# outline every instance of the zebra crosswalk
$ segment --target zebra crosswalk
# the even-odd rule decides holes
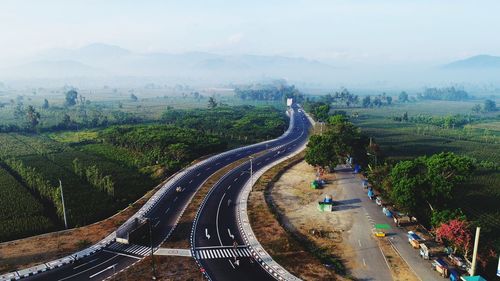
[[[150,247],[140,245],[130,244],[124,244],[116,242],[113,243],[106,249],[115,252],[122,253],[143,257],[150,254]]]
[[[243,257],[247,257],[251,256],[250,251],[246,248],[224,248],[220,247],[222,248],[200,249],[196,249],[195,254],[197,259],[209,259],[228,258]]]

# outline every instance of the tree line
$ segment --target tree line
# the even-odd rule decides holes
[[[96,165],[86,166],[85,168],[78,158],[75,158],[72,162],[73,169],[75,174],[81,178],[87,181],[92,186],[103,192],[107,193],[110,196],[114,196],[115,190],[115,185],[110,175],[103,176]]]
[[[292,98],[296,101],[299,102],[303,100],[303,94],[293,85],[286,85],[286,83],[277,83],[273,84],[256,84],[248,86],[236,87],[234,91],[235,92],[235,96],[243,100],[258,100],[277,101],[284,100],[288,98]]]
[[[63,216],[63,211],[60,190],[58,187],[54,187],[43,175],[34,168],[26,165],[20,160],[15,159],[7,159],[4,161],[12,171],[14,171],[25,182],[28,187],[36,193],[40,195],[40,197],[52,203],[55,207],[58,215],[61,219]]]

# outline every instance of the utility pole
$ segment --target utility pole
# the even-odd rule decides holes
[[[67,223],[67,219],[66,215],[64,199],[63,192],[62,184],[61,180],[59,180],[59,184],[61,195],[62,202],[63,214],[64,222],[66,230],[68,227]]]
[[[477,253],[479,241],[480,231],[480,227],[477,227],[476,229],[476,233],[475,237],[473,254],[472,263],[470,273],[471,277],[475,275],[477,258]]]
[[[155,264],[154,259],[153,247],[152,232],[152,220],[148,218],[149,230],[150,245],[152,265],[152,271],[153,277],[152,275],[152,280],[156,280],[157,279],[156,274]]]

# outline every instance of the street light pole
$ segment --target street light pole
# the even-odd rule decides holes
[[[65,227],[67,230],[68,226],[67,223],[67,219],[66,215],[64,199],[63,192],[62,184],[61,180],[59,180],[59,184],[61,195],[62,205],[63,211],[63,215]]]
[[[249,156],[250,160],[250,180],[251,186],[253,189],[253,157],[251,156]]]
[[[148,219],[149,228],[150,244],[151,255],[152,265],[152,271],[153,277],[152,275],[152,280],[156,280],[157,279],[156,274],[155,264],[154,259],[153,247],[152,232],[152,223],[151,219]]]

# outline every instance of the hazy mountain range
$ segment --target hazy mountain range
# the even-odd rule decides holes
[[[51,49],[26,59],[12,66],[0,66],[0,81],[12,79],[55,79],[59,80],[94,79],[104,80],[128,77],[135,79],[142,79],[154,77],[169,79],[169,81],[214,82],[234,82],[272,78],[282,78],[295,82],[306,82],[325,84],[348,85],[353,83],[382,86],[397,83],[404,85],[411,83],[420,85],[430,82],[454,83],[459,82],[498,82],[500,71],[500,57],[481,55],[443,65],[414,66],[408,65],[392,66],[388,65],[362,66],[354,64],[341,64],[334,61],[323,62],[296,57],[252,55],[223,55],[200,52],[191,52],[178,54],[160,53],[138,53],[116,46],[98,43],[75,49]]]
[[[445,65],[445,68],[452,69],[479,69],[500,68],[500,57],[487,55],[479,55],[468,58],[449,63],[450,64]]]

